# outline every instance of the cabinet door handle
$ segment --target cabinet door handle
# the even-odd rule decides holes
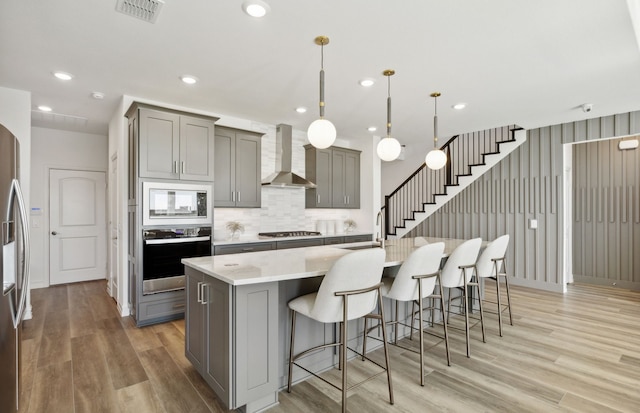
[[[235,191],[232,191],[231,196],[231,201],[234,202],[235,202]]]
[[[203,284],[202,282],[198,282],[197,285],[197,302],[200,303],[202,302],[202,294],[201,285]]]
[[[184,174],[185,174],[185,162],[183,161],[181,161],[181,173]]]
[[[240,202],[240,191],[238,191],[237,194],[237,202]]]
[[[347,195],[347,204],[350,204],[350,197],[351,196]]]
[[[208,284],[203,283],[201,287],[202,291],[201,296],[202,294],[202,305],[204,305],[208,304],[208,297],[205,301],[205,289],[208,293]],[[206,295],[208,296],[208,294]]]
[[[318,193],[317,198],[317,204],[320,204],[320,196]]]
[[[247,252],[252,251],[255,249],[252,247],[245,247],[247,248],[242,248],[242,251]]]
[[[178,173],[178,161],[174,161],[173,168],[173,173],[176,174]]]

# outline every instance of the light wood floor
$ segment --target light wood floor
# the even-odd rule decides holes
[[[487,314],[487,343],[481,343],[479,326],[472,330],[472,359],[464,356],[464,333],[451,331],[452,365],[446,366],[443,344],[437,344],[426,352],[427,374],[424,387],[419,386],[417,354],[391,346],[391,359],[396,403],[392,406],[388,404],[385,375],[381,376],[352,391],[347,402],[351,412],[542,412],[559,411],[590,412],[640,412],[640,293],[585,285],[573,285],[565,295],[514,287],[512,293],[515,317],[514,326],[505,325],[504,337],[498,337],[496,316]],[[32,291],[33,319],[25,322],[23,332],[21,413],[108,412],[136,413],[225,412],[212,392],[184,356],[184,320],[137,329],[129,318],[118,318],[114,302],[105,294],[105,281],[57,286]],[[280,392],[280,405],[270,409],[268,413],[340,411],[340,394],[315,378],[295,385],[292,393]],[[372,365],[356,360],[349,363],[349,374],[355,381]],[[327,375],[337,377],[337,370]]]

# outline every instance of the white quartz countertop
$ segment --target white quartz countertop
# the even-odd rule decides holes
[[[338,258],[353,251],[348,248],[371,246],[372,242],[361,242],[334,246],[322,246],[243,253],[182,259],[183,264],[198,271],[235,286],[298,279],[324,275]],[[386,256],[385,267],[400,265],[413,250],[420,246],[436,242],[445,242],[445,251],[444,258],[465,240],[422,237],[387,240],[385,246]]]

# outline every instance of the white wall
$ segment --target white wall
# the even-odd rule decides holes
[[[432,149],[433,145],[432,140],[431,142],[422,144],[418,143],[408,144],[405,148],[405,159],[388,162],[382,162],[381,179],[381,191],[382,203],[384,206],[384,196],[389,194],[393,191],[407,178],[424,163],[425,157],[428,151]],[[445,142],[449,139],[446,138],[441,140]]]
[[[31,270],[31,288],[49,287],[49,169],[69,169],[95,171],[106,171],[108,158],[107,153],[107,136],[35,127],[31,130],[32,143],[31,160],[31,174],[32,178],[31,193],[32,214],[31,219],[31,241],[32,247]],[[33,215],[38,207],[41,215]]]
[[[30,198],[31,186],[30,169],[31,147],[31,96],[30,92],[0,87],[0,122],[16,136],[20,144],[20,165],[19,178],[22,188],[27,210],[30,210]],[[31,313],[30,294],[27,298],[27,308],[25,314],[25,319],[31,319]]]

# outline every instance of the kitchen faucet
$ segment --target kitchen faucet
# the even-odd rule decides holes
[[[385,240],[385,229],[382,223],[383,220],[382,211],[377,212],[376,225],[380,227],[378,232],[376,234],[376,242],[378,242],[379,243],[381,248],[384,248]]]

